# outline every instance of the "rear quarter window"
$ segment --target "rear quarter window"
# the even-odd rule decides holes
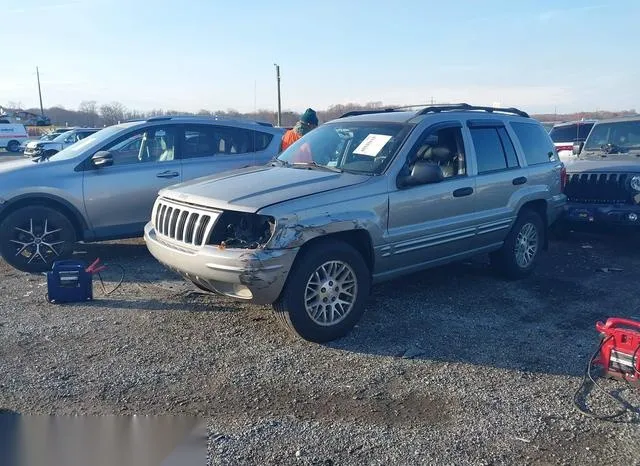
[[[554,146],[548,134],[541,125],[533,123],[524,123],[512,122],[511,126],[520,142],[526,160],[528,165],[536,165],[546,163],[558,161]]]

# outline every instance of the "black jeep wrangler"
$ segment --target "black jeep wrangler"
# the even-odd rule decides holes
[[[562,224],[566,228],[576,227],[585,224],[614,227],[625,226],[640,227],[640,116],[597,121],[584,143],[575,144],[573,148],[574,159],[566,163],[565,193],[568,198]]]

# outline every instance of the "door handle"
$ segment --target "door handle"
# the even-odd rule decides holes
[[[512,180],[513,185],[521,185],[526,183],[527,182],[527,178],[523,176],[524,177],[518,177]]]
[[[175,171],[171,171],[170,170],[162,172],[161,172],[156,175],[157,177],[162,178],[173,178],[179,176],[179,173]]]
[[[456,197],[462,197],[471,195],[474,191],[472,187],[467,187],[463,188],[460,188],[456,190],[453,191],[453,196]]]

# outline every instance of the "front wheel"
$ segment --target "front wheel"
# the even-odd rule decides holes
[[[280,298],[273,306],[276,315],[286,328],[306,340],[319,343],[334,340],[347,334],[362,316],[369,293],[371,280],[369,270],[360,253],[348,244],[338,241],[323,241],[314,245],[299,258],[289,274],[286,286]]]
[[[20,143],[18,141],[14,140],[10,141],[9,141],[6,147],[8,152],[18,152],[20,147]]]
[[[521,279],[531,274],[536,267],[541,250],[544,244],[545,235],[544,224],[539,214],[532,210],[524,210],[519,215],[514,225],[508,235],[501,249],[490,255],[491,263],[506,279]]]
[[[74,245],[76,241],[76,232],[70,220],[64,215],[55,209],[43,206],[33,206],[19,209],[9,214],[0,225],[0,252],[3,258],[12,266],[21,271],[32,273],[40,273],[50,270],[54,261],[69,257],[73,252]]]

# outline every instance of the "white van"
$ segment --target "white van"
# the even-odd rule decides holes
[[[26,142],[29,138],[25,126],[20,124],[6,123],[0,123],[0,149],[4,148],[10,152],[18,152],[22,143]]]

